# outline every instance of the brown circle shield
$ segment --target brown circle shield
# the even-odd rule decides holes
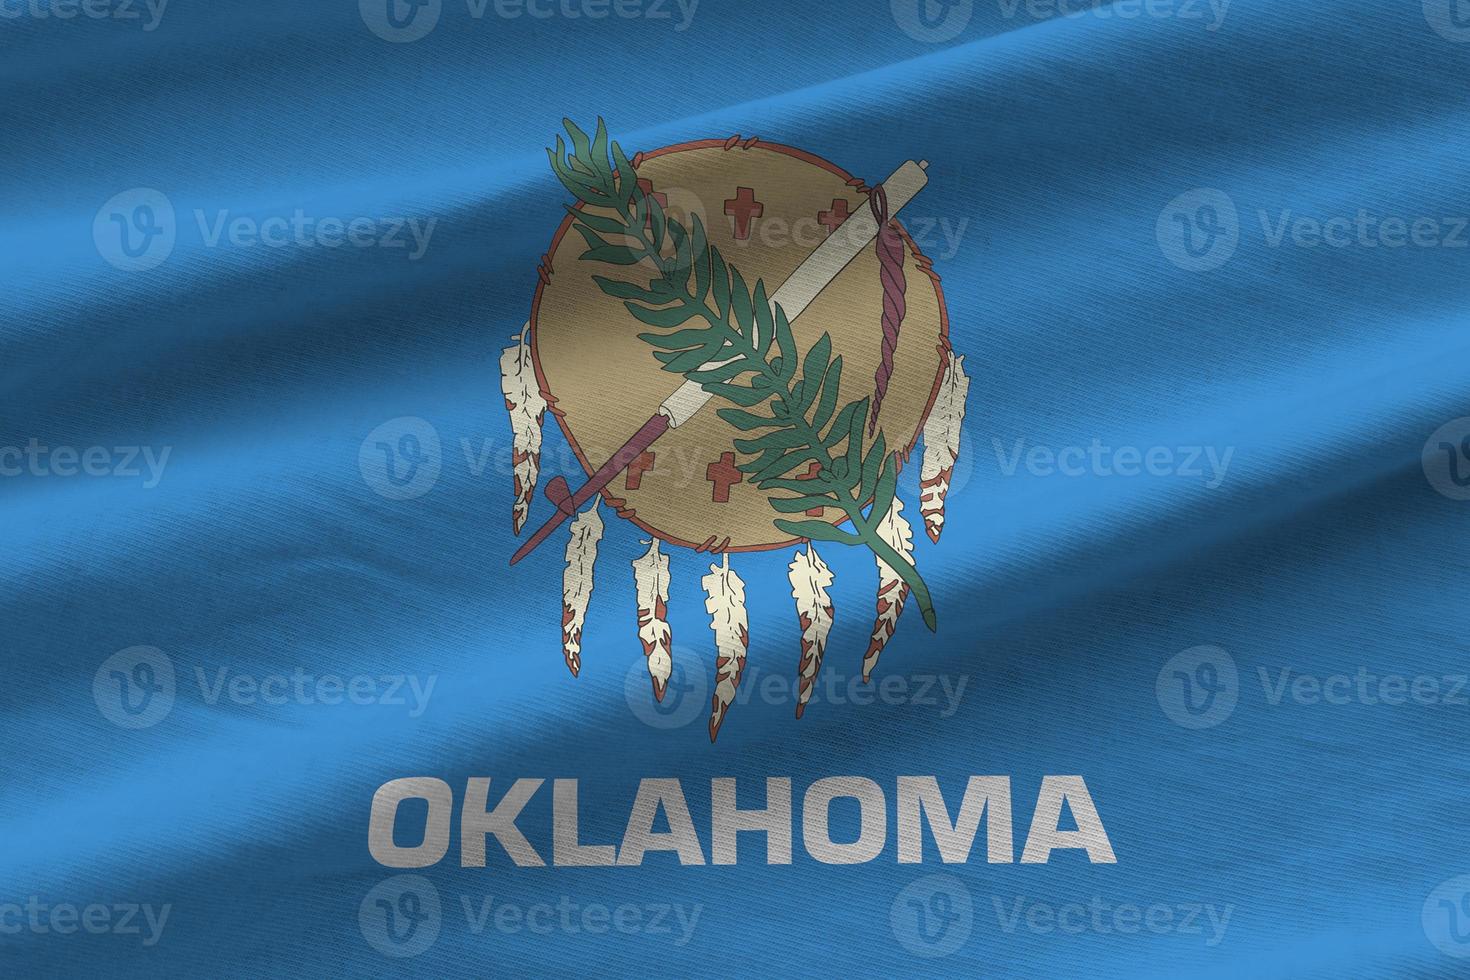
[[[711,241],[752,286],[759,278],[773,294],[844,217],[869,206],[867,186],[830,162],[789,146],[736,137],[673,145],[634,157],[640,181],[684,227],[698,213]],[[568,216],[557,230],[543,265],[530,320],[530,347],[541,391],[584,470],[590,475],[634,433],[683,382],[681,376],[664,372],[639,334],[648,328],[596,285],[592,274],[623,278],[647,272],[638,266],[617,269],[578,258],[586,248]],[[763,493],[738,473],[734,439],[747,437],[718,417],[713,404],[670,432],[604,491],[604,498],[624,517],[663,541],[700,550],[758,551],[795,544],[773,524],[777,515]],[[878,424],[902,462],[912,450],[936,396],[949,348],[947,314],[939,279],[901,224],[897,226],[905,242],[906,311]],[[790,325],[798,348],[804,352],[826,332],[843,361],[842,403],[872,395],[881,355],[883,295],[878,259],[872,246],[864,248]],[[843,516],[833,507],[821,516],[836,523]]]

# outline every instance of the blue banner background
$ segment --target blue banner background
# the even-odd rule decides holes
[[[408,44],[381,38],[370,5],[172,2],[158,19],[90,16],[39,0],[0,21],[0,148],[8,177],[0,186],[0,444],[171,448],[161,479],[21,474],[3,481],[0,881],[0,902],[170,904],[161,938],[23,928],[0,936],[0,972],[13,976],[784,974],[1160,977],[1459,976],[1467,791],[1464,703],[1274,703],[1260,675],[1451,677],[1465,673],[1470,558],[1460,545],[1470,504],[1435,488],[1432,433],[1470,411],[1469,250],[1455,247],[1271,244],[1281,216],[1456,219],[1469,213],[1465,94],[1470,52],[1447,4],[1233,0],[1223,18],[1181,0],[1171,17],[1125,2],[1064,17],[996,2],[929,10],[958,32],[932,43],[902,1],[820,5],[710,0],[667,16],[500,16],[444,0],[432,32]],[[931,160],[922,214],[965,229],[954,253],[935,259],[972,382],[962,464],[942,545],[918,548],[941,618],[937,636],[908,613],[879,673],[967,679],[960,704],[817,704],[797,723],[789,696],[737,703],[713,747],[700,709],[680,728],[636,712],[623,688],[639,657],[627,564],[641,549],[627,525],[608,518],[578,681],[558,655],[560,542],[510,571],[509,476],[472,470],[460,444],[508,446],[496,358],[528,315],[537,267],[566,200],[542,153],[566,116],[588,124],[599,115],[630,149],[740,133],[803,147],[873,182],[907,158]],[[736,776],[743,805],[759,805],[767,776],[792,776],[797,794],[795,863],[768,868],[759,836],[744,838],[738,866],[686,868],[658,853],[636,868],[512,868],[492,841],[488,869],[458,868],[458,815],[449,858],[423,873],[443,904],[438,938],[416,958],[388,959],[372,945],[358,906],[388,877],[366,851],[370,799],[381,783],[418,774],[445,779],[461,801],[467,776],[492,776],[492,801],[517,776],[580,780],[585,841],[617,843],[640,778],[679,777],[709,859],[709,779]],[[896,777],[935,774],[955,808],[969,774],[1011,775],[1018,854],[1043,775],[1082,774],[1117,853],[1115,866],[1062,851],[1047,865],[969,863],[898,865],[893,833]],[[438,219],[422,259],[384,248],[207,247],[192,213],[264,217],[308,214]],[[816,864],[801,847],[800,794],[828,774],[872,777],[887,794],[889,841],[877,861],[845,868]],[[528,905],[700,905],[694,936],[468,928],[460,900]],[[260,704],[200,691],[225,674],[436,677],[425,712],[386,705]],[[1013,446],[1085,446],[1233,448],[1225,479],[1004,471]],[[1002,927],[1013,907],[1091,902],[1232,908],[1225,935]],[[384,498],[358,467],[367,434],[399,417],[424,418],[443,442],[438,482],[416,500]],[[104,660],[139,645],[162,651],[177,678],[167,716],[146,729],[114,725],[92,692]],[[136,272],[93,229],[104,203],[135,188],[157,188],[177,212],[172,253]],[[781,556],[737,561],[751,589],[751,667],[789,678],[797,651]],[[1207,644],[1237,667],[1234,710],[1207,729],[1175,724],[1170,658]],[[830,548],[838,615],[825,670],[856,674],[871,615],[871,556]],[[969,938],[949,956],[916,956],[902,897],[939,874],[972,903]],[[675,550],[671,619],[681,664],[712,673],[708,624],[697,582],[708,559]],[[1235,208],[1237,245],[1202,272],[1171,228],[1218,229],[1198,191],[1217,190]],[[550,853],[550,782],[520,821],[532,843]],[[548,424],[545,479],[566,469],[563,438]],[[836,834],[856,835],[854,812],[835,808]],[[916,506],[916,465],[899,492]]]

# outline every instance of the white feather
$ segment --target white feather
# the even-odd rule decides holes
[[[711,565],[709,574],[703,577],[702,583],[706,593],[706,609],[711,618],[711,628],[714,633],[717,651],[716,685],[712,701],[709,728],[711,742],[716,739],[726,713],[733,702],[745,665],[749,639],[744,582],[729,566],[729,556],[725,553],[722,565]]]
[[[639,634],[652,683],[655,698],[662,702],[672,670],[671,647],[671,633],[667,617],[667,605],[669,593],[669,558],[660,553],[658,538],[654,538],[647,553],[633,562],[637,597]]]
[[[802,632],[798,677],[799,693],[796,716],[801,717],[811,696],[817,674],[821,666],[827,640],[834,618],[834,609],[826,589],[833,583],[833,575],[809,542],[806,552],[797,552],[789,567],[789,578]]]
[[[503,350],[500,362],[502,391],[510,418],[513,437],[512,463],[514,482],[513,525],[516,534],[520,533],[529,515],[530,504],[538,478],[542,438],[542,425],[547,404],[539,389],[527,339],[527,329],[523,328],[516,344]]]
[[[884,648],[894,632],[910,590],[908,585],[880,558],[876,558],[879,580],[877,599],[877,613],[868,650],[864,657],[862,670],[864,681],[868,681]],[[912,563],[914,551],[913,531],[910,524],[902,515],[903,505],[901,500],[895,498],[891,507],[879,526],[878,535],[902,557]]]
[[[948,362],[936,401],[924,427],[924,451],[920,475],[920,511],[928,536],[937,543],[943,528],[946,497],[949,491],[953,467],[959,455],[962,426],[970,381],[963,371],[963,357],[957,358],[952,351],[947,354]]]
[[[579,675],[582,633],[593,584],[593,570],[599,541],[603,533],[603,523],[598,513],[598,500],[594,498],[592,506],[573,520],[566,552],[566,566],[563,579],[563,650],[567,665],[574,676]]]

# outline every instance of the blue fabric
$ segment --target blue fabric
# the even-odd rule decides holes
[[[6,1],[0,25],[4,181],[0,183],[0,422],[6,526],[0,702],[0,973],[10,976],[900,975],[1305,977],[1463,975],[1466,774],[1464,691],[1470,561],[1459,544],[1470,510],[1450,466],[1470,412],[1467,252],[1453,237],[1467,212],[1465,25],[1447,3],[1233,0],[1220,21],[1205,3],[1090,7],[974,2],[917,13],[901,0],[827,5],[713,0],[640,17],[501,16],[444,0],[429,34],[407,43],[374,4],[257,2],[88,7]],[[789,695],[740,702],[712,747],[701,710],[680,727],[630,708],[624,678],[639,661],[625,570],[638,537],[611,513],[577,681],[559,657],[561,538],[513,570],[498,352],[527,317],[538,264],[566,200],[542,153],[566,116],[589,125],[599,114],[627,147],[745,134],[807,148],[871,182],[909,158],[931,161],[922,214],[964,229],[952,251],[934,234],[955,344],[973,377],[962,462],[942,544],[917,546],[940,616],[935,636],[909,610],[879,672],[966,683],[958,702],[821,703],[796,722]],[[547,778],[520,820],[537,851],[551,853],[551,778],[579,780],[583,842],[618,844],[640,779],[679,778],[709,861],[711,778],[736,777],[742,806],[760,806],[768,775],[793,778],[794,863],[767,867],[761,837],[742,835],[738,865],[687,867],[663,852],[632,868],[514,868],[492,838],[488,868],[459,867],[458,809],[471,776],[490,776],[492,805],[516,777]],[[1064,850],[1045,864],[986,863],[983,830],[966,864],[943,864],[927,831],[922,865],[896,861],[896,778],[936,775],[953,813],[970,775],[1010,775],[1018,855],[1044,775],[1082,775],[1118,858],[1110,865]],[[439,896],[438,936],[414,957],[386,957],[369,938],[374,889],[397,877],[368,854],[369,805],[378,786],[408,775],[444,779],[457,804],[449,858],[418,873]],[[840,774],[874,779],[887,799],[887,842],[871,863],[826,866],[802,847],[801,797],[814,780]],[[193,215],[266,218],[434,219],[427,249],[368,247],[209,245]],[[422,418],[442,442],[431,491],[399,501],[374,491],[358,455],[380,424]],[[751,684],[795,671],[795,633],[781,556],[739,562],[751,590]],[[872,557],[832,546],[837,620],[825,670],[854,675],[871,618]],[[432,688],[423,707],[290,695],[270,704],[246,681],[405,676]],[[1047,451],[1209,447],[1227,469],[1120,476],[1111,457],[1069,476],[1046,465]],[[671,626],[694,669],[713,672],[700,556],[674,549]],[[645,916],[629,930],[497,928],[495,909],[564,902]],[[155,724],[105,705],[119,679],[157,684],[172,669],[175,693]],[[917,912],[962,914],[969,934],[951,951],[918,934]],[[1097,898],[1103,927],[1047,928],[1047,912]],[[1114,929],[1118,906],[1170,909],[1166,928]],[[657,904],[700,916],[691,936],[648,928]],[[574,474],[561,435],[548,424],[544,477]],[[1435,679],[1434,697],[1383,698],[1389,677]],[[1335,705],[1290,682],[1352,677]],[[834,838],[856,837],[856,805],[834,804]],[[55,447],[98,448],[90,476]],[[1415,245],[1385,219],[1433,221]],[[1326,245],[1295,219],[1339,222]],[[150,269],[148,249],[168,227],[173,249]],[[404,804],[398,843],[415,843],[415,809]],[[899,491],[916,504],[917,465]],[[119,214],[140,257],[122,252]]]

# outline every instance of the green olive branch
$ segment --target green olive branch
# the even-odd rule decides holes
[[[564,121],[571,149],[559,135],[548,153],[554,174],[582,206],[566,207],[588,248],[580,258],[615,266],[650,263],[657,273],[646,286],[594,275],[601,291],[624,302],[631,315],[656,330],[639,334],[666,371],[683,376],[738,407],[717,409],[719,416],[739,431],[765,433],[733,444],[745,460],[736,467],[762,490],[784,490],[796,496],[767,498],[776,512],[795,515],[824,506],[840,509],[851,522],[851,532],[822,520],[774,519],[777,529],[799,538],[866,546],[907,584],[931,631],[937,623],[929,590],[913,564],[884,541],[878,530],[892,505],[897,487],[897,452],[889,453],[881,429],[864,455],[863,434],[870,399],[851,401],[837,411],[843,365],[826,332],[800,358],[784,310],[770,302],[761,279],[751,289],[739,271],[726,263],[695,214],[689,228],[666,214],[657,200],[639,188],[634,167],[600,120],[591,138],[568,119]],[[800,480],[789,476],[797,467],[817,463],[815,475]],[[750,411],[764,405],[769,415]]]

